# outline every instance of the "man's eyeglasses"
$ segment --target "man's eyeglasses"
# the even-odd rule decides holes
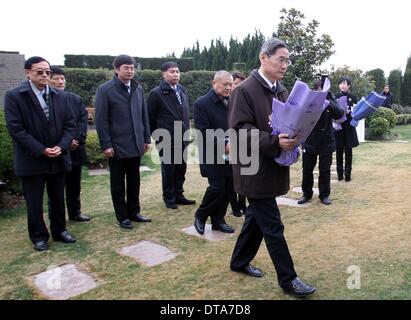
[[[274,58],[274,60],[275,60],[280,63],[280,64],[285,65],[288,67],[292,65],[292,61],[286,58],[280,57],[278,58]],[[268,54],[267,55],[269,58],[274,57]]]
[[[30,71],[34,72],[38,75],[41,75],[46,74],[47,76],[51,75],[51,70],[44,70],[40,69],[34,70],[30,69]]]

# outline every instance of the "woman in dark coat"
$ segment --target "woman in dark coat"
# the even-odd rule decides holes
[[[336,99],[346,95],[348,107],[347,120],[342,123],[342,130],[335,130],[336,148],[337,172],[338,176],[338,180],[341,181],[345,178],[347,182],[351,181],[352,159],[352,148],[357,147],[359,143],[357,135],[356,128],[350,125],[351,120],[352,118],[351,114],[352,108],[357,102],[357,98],[349,91],[351,83],[351,79],[347,77],[341,77],[338,83],[341,92],[336,95]],[[345,155],[345,167],[344,164],[344,153]]]

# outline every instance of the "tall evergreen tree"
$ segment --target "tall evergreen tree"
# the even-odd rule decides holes
[[[367,72],[366,71],[366,75],[370,77],[374,83],[375,86],[374,91],[375,91],[379,93],[383,91],[384,86],[386,82],[385,79],[385,75],[383,70],[379,68],[371,70]]]
[[[402,74],[401,70],[397,69],[391,71],[388,78],[388,83],[390,87],[390,90],[393,95],[394,103],[397,104],[401,104],[401,92]]]
[[[401,87],[402,95],[402,104],[406,106],[411,106],[411,54],[408,58],[406,67],[403,78],[402,89]]]

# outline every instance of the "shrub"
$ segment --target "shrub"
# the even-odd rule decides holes
[[[10,179],[13,175],[13,145],[12,140],[10,136],[6,127],[6,123],[5,119],[4,110],[0,105],[0,165],[0,180],[6,181]]]
[[[411,114],[399,114],[401,115],[396,115],[397,122],[395,123],[398,125],[402,125],[411,124]]]
[[[393,104],[391,107],[391,108],[397,115],[402,114],[404,113],[404,109],[401,105],[397,104]]]
[[[390,125],[388,120],[382,117],[376,117],[372,119],[371,119],[369,123],[368,131],[369,135],[368,139],[379,139],[383,138],[386,134],[388,134],[390,129]]]
[[[375,113],[370,117],[370,121],[375,118],[383,118],[387,120],[389,125],[389,129],[391,129],[395,127],[397,119],[394,111],[388,108],[384,107],[379,107]]]
[[[103,153],[101,149],[97,134],[95,131],[89,131],[87,137],[86,145],[87,159],[87,163],[90,169],[91,168],[105,168],[108,166],[108,162]]]

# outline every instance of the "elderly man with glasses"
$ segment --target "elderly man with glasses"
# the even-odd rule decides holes
[[[25,60],[25,68],[28,80],[18,87],[6,93],[4,104],[7,128],[14,142],[14,154],[15,174],[21,178],[24,195],[27,207],[29,237],[33,243],[36,250],[43,251],[48,249],[49,233],[43,219],[43,197],[45,185],[47,186],[49,218],[52,239],[66,243],[73,243],[77,241],[66,229],[64,194],[65,171],[69,170],[70,164],[67,158],[68,153],[75,129],[74,119],[71,108],[67,106],[67,100],[64,93],[48,86],[51,72],[49,63],[43,58],[35,56]]]

